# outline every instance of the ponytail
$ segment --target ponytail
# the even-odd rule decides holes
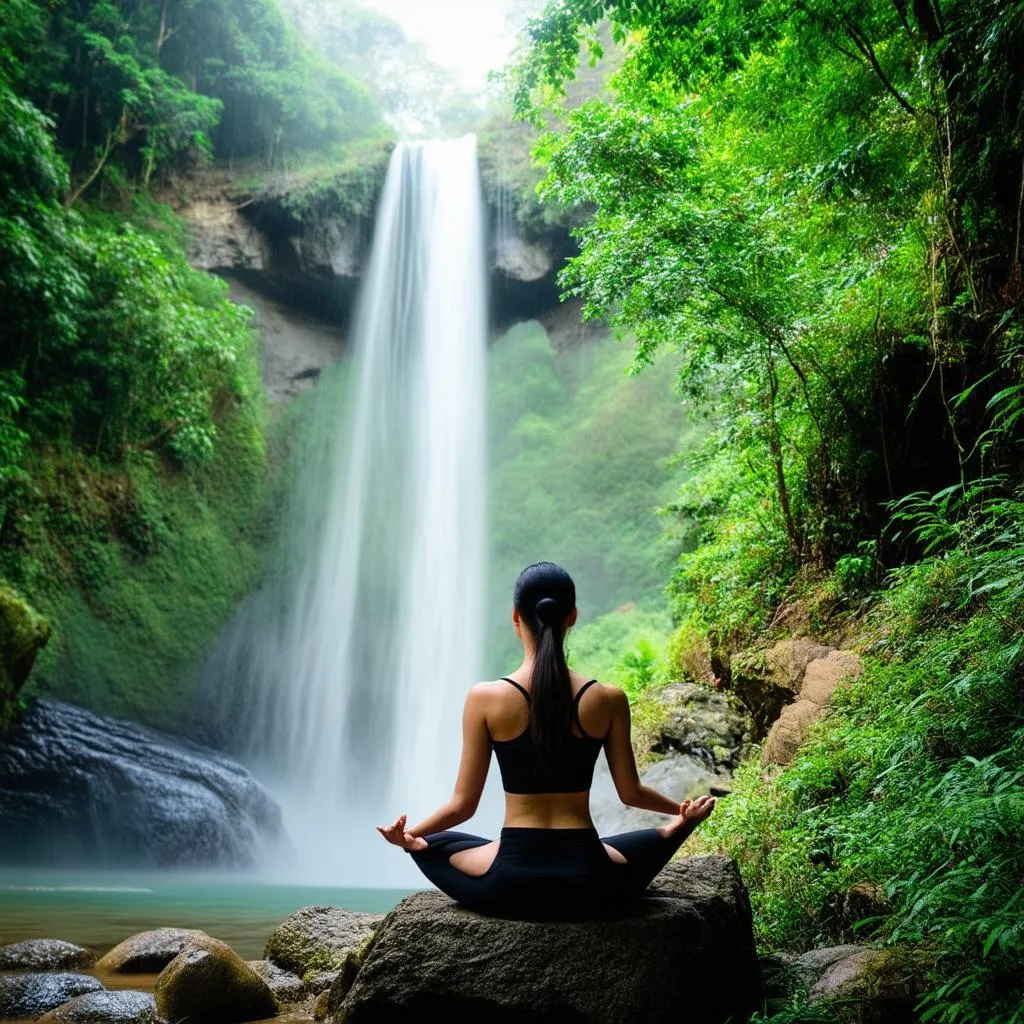
[[[520,575],[515,587],[514,602],[520,617],[535,640],[535,651],[531,682],[530,732],[540,771],[549,771],[558,760],[571,729],[573,704],[571,679],[564,652],[565,622],[575,607],[575,588],[571,577],[560,567],[549,562],[540,562],[527,567]]]

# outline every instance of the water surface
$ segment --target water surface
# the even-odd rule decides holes
[[[323,885],[295,885],[254,876],[215,873],[54,871],[0,869],[0,944],[38,937],[59,938],[103,952],[135,932],[166,926],[198,928],[227,943],[244,959],[260,959],[266,938],[288,914],[306,905],[325,904],[359,911],[386,912],[411,890],[330,887]]]

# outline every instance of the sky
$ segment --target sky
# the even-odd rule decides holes
[[[466,88],[483,89],[488,71],[500,69],[504,65],[514,43],[515,29],[509,23],[509,13],[514,5],[513,0],[360,0],[361,6],[386,14],[401,24],[408,38],[422,43],[429,57],[452,73]]]

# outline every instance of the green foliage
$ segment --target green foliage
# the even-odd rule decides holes
[[[822,588],[835,603],[859,604],[873,642],[864,679],[843,690],[790,767],[769,773],[749,762],[705,829],[708,840],[738,857],[752,894],[759,939],[767,948],[797,948],[864,935],[918,947],[934,963],[919,1012],[942,1024],[1020,1021],[1024,937],[1020,927],[1024,788],[1021,760],[1024,624],[1024,507],[1020,495],[1022,411],[1020,223],[1024,5],[987,0],[922,4],[655,0],[552,0],[528,29],[529,48],[510,75],[518,111],[539,125],[577,69],[581,47],[600,58],[602,20],[628,55],[608,95],[579,107],[534,149],[549,171],[540,191],[547,200],[593,212],[576,231],[581,252],[562,278],[567,291],[636,342],[635,370],[669,347],[679,353],[679,388],[715,411],[716,436],[694,456],[678,497],[667,506],[681,553],[672,582],[675,617],[720,657],[767,627],[796,582],[833,570]],[[851,885],[865,881],[884,886],[893,909],[879,922],[850,921],[842,898]],[[799,999],[767,1019],[813,1020]],[[886,567],[899,563],[882,598],[872,598]]]
[[[549,559],[564,565],[576,578],[582,623],[631,602],[657,601],[673,551],[662,545],[656,507],[670,497],[674,481],[664,462],[677,447],[689,445],[700,431],[685,422],[682,407],[673,399],[669,366],[641,380],[630,380],[625,373],[627,355],[609,338],[557,352],[540,324],[519,324],[491,346],[489,368],[491,460],[492,610],[490,629],[493,668],[507,671],[507,662],[516,656],[515,639],[508,624],[511,587],[520,570],[534,560]]]
[[[171,473],[151,458],[136,459],[124,468],[109,467],[72,451],[50,451],[32,473],[37,506],[30,520],[20,519],[21,548],[0,561],[0,574],[16,578],[54,624],[55,640],[42,654],[26,692],[69,700],[107,713],[169,729],[181,727],[197,668],[220,628],[257,581],[267,541],[267,480],[261,406],[254,401],[222,419],[211,459]],[[243,372],[254,385],[258,383],[258,366],[250,357]]]
[[[605,17],[628,56],[613,80],[615,95],[584,103],[534,150],[549,168],[540,193],[551,202],[594,211],[576,231],[582,251],[562,277],[567,292],[583,299],[589,316],[606,318],[636,339],[637,370],[668,345],[681,352],[680,383],[684,393],[713,406],[727,429],[737,476],[760,476],[745,533],[764,549],[783,538],[787,551],[766,563],[769,573],[708,571],[683,563],[676,589],[742,595],[753,578],[778,592],[800,565],[832,565],[838,557],[860,558],[859,543],[878,540],[884,506],[904,490],[928,489],[1018,460],[1020,452],[985,433],[992,412],[1020,434],[1014,396],[1019,396],[1019,245],[988,218],[960,219],[964,202],[1006,205],[1020,193],[1020,163],[1003,162],[997,197],[994,166],[972,178],[962,161],[977,147],[970,130],[984,108],[997,150],[1020,152],[1020,125],[1010,108],[994,106],[994,83],[1016,97],[1024,79],[1004,48],[1019,38],[1021,19],[991,3],[925,6],[906,14],[891,4],[783,4],[554,0],[528,30],[531,46],[510,76],[520,114],[540,113],[577,70],[580,45],[602,54],[595,28]],[[726,601],[714,610],[737,622],[759,609]],[[982,50],[1004,61],[983,75],[977,59]],[[951,67],[966,65],[967,88],[951,78]],[[846,586],[857,563],[846,561],[841,574]],[[708,461],[713,476],[727,472]]]
[[[39,0],[6,0],[0,39],[0,62],[5,80],[53,119],[59,143],[78,181],[71,200],[96,185],[110,184],[119,192],[135,180],[146,186],[155,173],[189,170],[216,155],[229,158],[257,157],[269,166],[281,167],[299,152],[381,135],[380,103],[358,77],[316,54],[296,33],[278,0],[132,0],[126,3],[86,0],[73,4],[49,4]]]
[[[1024,659],[1024,504],[1019,497],[992,498],[987,516],[962,530],[965,542],[895,574],[885,601],[871,613],[881,639],[861,681],[836,693],[833,712],[787,770],[766,777],[752,761],[739,773],[737,789],[708,825],[707,838],[737,856],[752,890],[760,941],[773,949],[851,937],[868,923],[890,941],[918,945],[930,951],[936,964],[922,1005],[926,1019],[952,1023],[1019,1019],[1021,967],[1024,963],[1019,877],[1024,869],[1024,774],[1022,766]],[[885,886],[893,912],[880,922],[849,922],[841,912],[841,896],[852,883],[868,880]],[[934,532],[934,516],[920,518],[921,529]]]
[[[19,705],[19,693],[30,673],[39,649],[45,646],[51,635],[51,625],[36,613],[22,598],[8,587],[0,585],[0,741],[14,724]]]
[[[601,615],[571,631],[567,643],[568,660],[573,667],[605,682],[620,686],[635,701],[643,692],[665,679],[665,664],[660,652],[666,644],[671,628],[670,618],[663,611],[645,610],[633,605]]]

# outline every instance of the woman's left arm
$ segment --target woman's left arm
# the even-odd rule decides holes
[[[476,811],[485,783],[490,762],[491,748],[484,710],[485,694],[477,687],[473,687],[467,696],[463,713],[463,745],[460,765],[452,798],[430,816],[412,828],[406,830],[404,816],[389,828],[377,828],[390,842],[408,849],[424,848],[421,842],[410,842],[423,836],[449,829],[469,819]]]

